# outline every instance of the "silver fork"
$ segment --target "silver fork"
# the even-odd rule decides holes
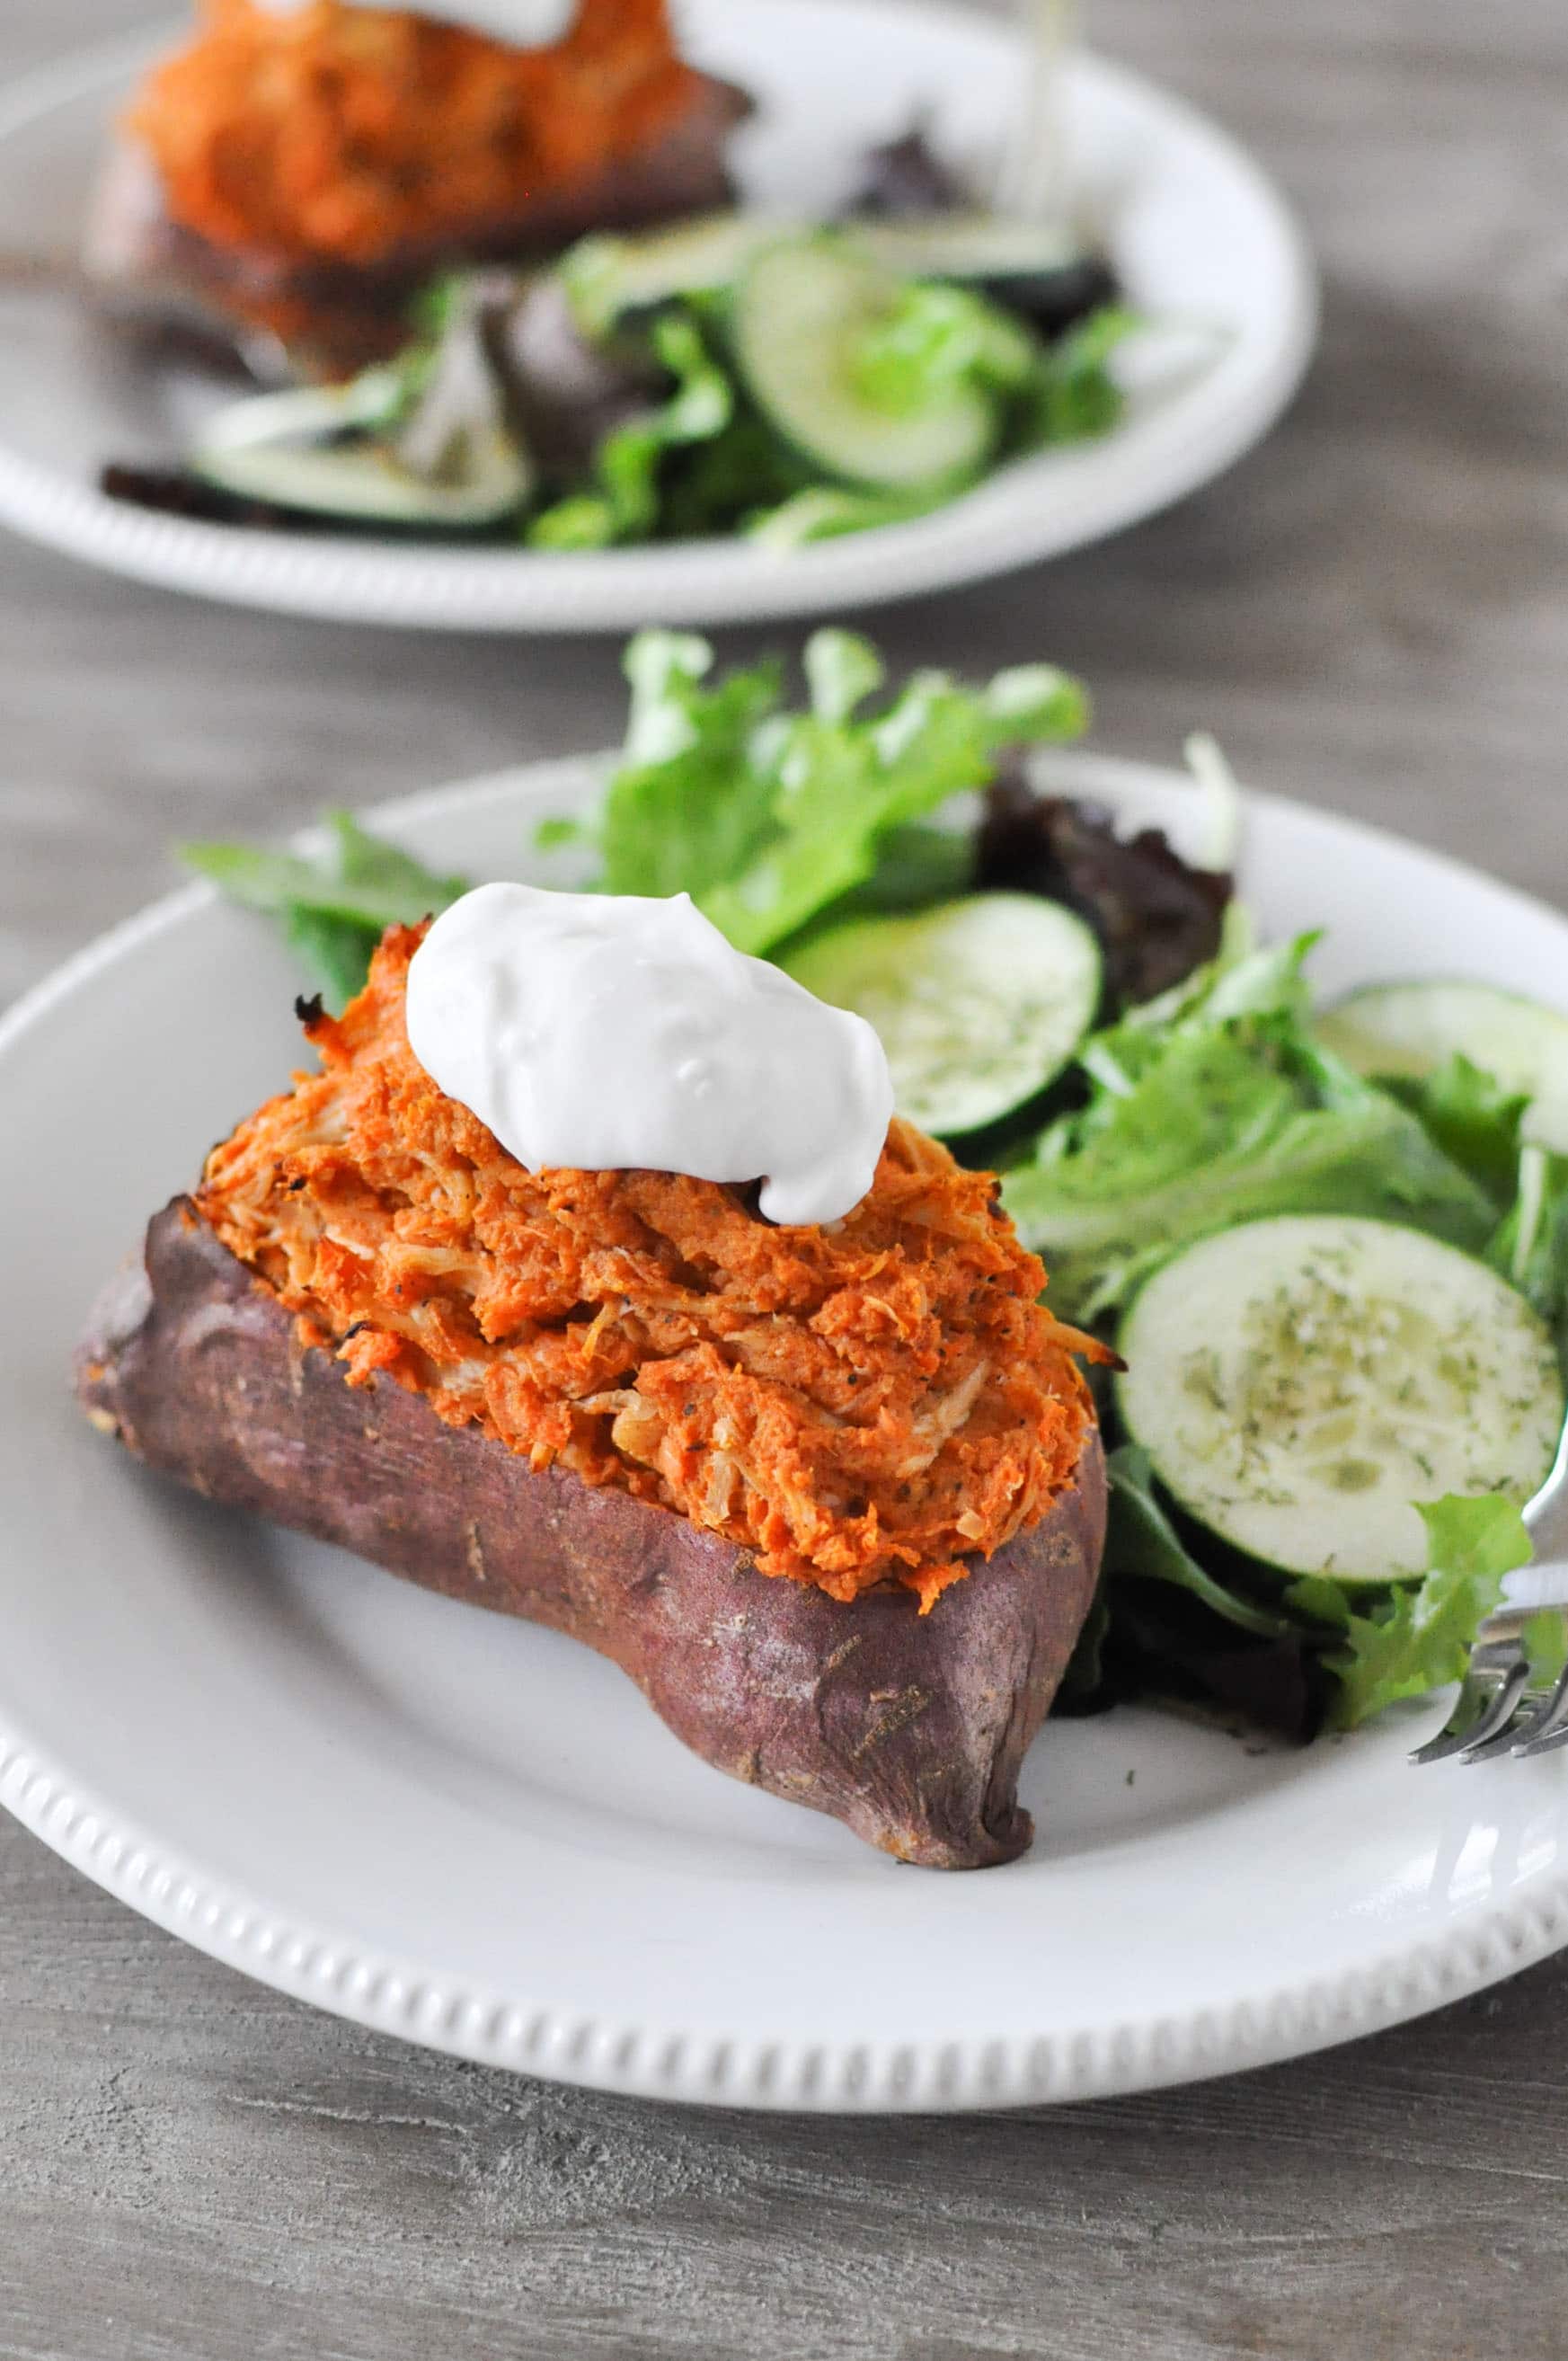
[[[1556,1609],[1568,1617],[1568,1557],[1548,1555],[1509,1578],[1508,1602],[1481,1621],[1460,1692],[1443,1730],[1409,1756],[1415,1765],[1457,1757],[1467,1763],[1492,1760],[1506,1754],[1529,1758],[1568,1744],[1568,1668],[1552,1682],[1534,1682],[1522,1642],[1527,1625],[1541,1612]],[[1565,1425],[1552,1471],[1524,1514],[1537,1549],[1562,1551],[1568,1531],[1568,1430]]]

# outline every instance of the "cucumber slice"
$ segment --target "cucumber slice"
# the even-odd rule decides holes
[[[998,1119],[1047,1086],[1068,1062],[1093,1019],[1102,986],[1100,949],[1088,926],[1058,905],[1025,895],[988,893],[947,903],[917,914],[847,921],[815,937],[782,963],[816,996],[867,1017],[881,1037],[890,1062],[898,1112],[929,1133],[961,1136]]]
[[[983,213],[955,213],[894,220],[863,220],[849,225],[856,247],[883,267],[908,276],[944,279],[985,285],[1051,277],[1079,267],[1084,259],[1080,247],[1059,225]]]
[[[215,450],[243,449],[258,443],[313,445],[352,432],[374,433],[389,429],[406,406],[407,388],[403,372],[394,365],[370,368],[343,384],[302,386],[247,398],[225,406],[204,427],[201,447]]]
[[[1000,215],[955,214],[928,218],[856,223],[852,227],[856,246],[885,267],[916,278],[959,283],[1014,314],[1050,343],[1097,311],[1121,302],[1120,284],[1109,265],[1057,225]]]
[[[1253,1556],[1283,1570],[1368,1584],[1420,1574],[1427,1565],[1426,1531],[1412,1503],[1453,1494],[1499,1493],[1526,1503],[1550,1471],[1564,1416],[1564,1388],[1550,1333],[1528,1303],[1485,1265],[1422,1233],[1364,1218],[1285,1215],[1244,1225],[1198,1243],[1158,1270],[1134,1301],[1118,1341],[1130,1367],[1116,1385],[1121,1417],[1173,1496],[1199,1522]]]
[[[579,326],[589,337],[608,336],[622,320],[685,296],[722,291],[737,282],[757,255],[784,239],[809,236],[806,225],[780,214],[729,212],[634,235],[595,234],[577,242],[555,267]],[[840,225],[842,239],[865,259],[899,275],[944,279],[995,290],[1003,302],[1012,289],[1061,294],[1074,281],[1102,270],[1060,226],[983,213],[955,213],[919,218],[852,220]]]
[[[867,400],[854,381],[853,362],[862,339],[887,312],[902,283],[836,239],[812,238],[774,246],[756,257],[744,273],[734,296],[731,332],[737,362],[749,391],[778,433],[813,466],[839,480],[895,491],[960,483],[979,470],[994,446],[998,429],[997,409],[983,390],[959,382],[935,402],[913,414],[896,415]]]
[[[580,330],[590,337],[607,336],[621,320],[690,294],[716,292],[733,285],[757,253],[792,232],[795,225],[782,217],[733,212],[707,216],[640,235],[597,234],[578,241],[555,267]]]
[[[1568,1153],[1568,1016],[1508,990],[1478,982],[1440,979],[1368,986],[1354,992],[1317,1018],[1317,1031],[1326,1046],[1360,1073],[1375,1077],[1425,1077],[1457,1052],[1492,1076],[1507,1091],[1527,1095],[1536,1102],[1524,1126],[1530,1137]]]
[[[512,436],[498,424],[470,437],[461,474],[427,476],[403,464],[392,441],[378,439],[395,423],[405,395],[399,371],[373,370],[342,387],[305,388],[249,399],[228,407],[210,423],[190,462],[193,473],[221,490],[307,514],[390,525],[476,529],[498,522],[520,506],[532,489],[532,467]]]

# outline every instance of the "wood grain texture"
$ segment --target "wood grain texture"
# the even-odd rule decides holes
[[[141,1923],[5,1821],[0,1843],[0,2361],[665,2361],[1125,2360],[1559,2361],[1568,2341],[1568,1961],[1415,2026],[1323,2058],[1190,2091],[1032,2116],[883,2125],[700,2115],[561,2091],[428,2058],[258,1990]],[[1560,820],[1568,673],[1568,413],[1562,398],[1568,296],[1567,13],[1553,0],[1482,11],[1455,0],[1098,0],[1099,42],[1214,109],[1267,158],[1300,203],[1327,269],[1323,357],[1282,432],[1219,487],[1116,543],[1038,572],[872,619],[897,661],[996,662],[1046,652],[1085,671],[1099,690],[1101,746],[1167,758],[1190,726],[1213,727],[1249,778],[1400,827],[1568,905],[1568,836]],[[259,829],[516,758],[604,742],[620,710],[614,648],[395,638],[208,611],[5,543],[0,565],[0,997],[168,882],[162,845],[179,830]],[[10,0],[0,19],[0,71],[140,19],[147,0]]]

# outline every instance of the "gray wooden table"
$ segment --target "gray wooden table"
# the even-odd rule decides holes
[[[8,1821],[0,1826],[0,2355],[11,2361],[448,2361],[689,2356],[707,2361],[960,2361],[960,2356],[1364,2361],[1364,2356],[1558,2361],[1568,2347],[1568,1962],[1352,2049],[1216,2085],[1051,2114],[880,2125],[699,2114],[571,2092],[437,2060],[275,1997],[175,1943],[95,1891]],[[1099,41],[1218,112],[1270,161],[1302,205],[1327,269],[1323,357],[1285,429],[1222,486],[1113,545],[1036,573],[872,619],[897,660],[984,664],[1048,653],[1096,684],[1102,746],[1168,758],[1191,726],[1215,729],[1246,777],[1398,826],[1568,905],[1562,754],[1568,730],[1567,16],[1559,0],[1514,0],[1507,11],[1433,0],[1096,0]],[[614,647],[400,638],[203,610],[10,544],[0,546],[0,998],[169,882],[162,847],[176,833],[282,829],[331,798],[352,803],[612,736],[620,701]],[[0,18],[0,71],[137,20],[145,0],[9,0]]]

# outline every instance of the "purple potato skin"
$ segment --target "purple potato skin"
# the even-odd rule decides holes
[[[276,1294],[229,1252],[187,1199],[177,1199],[150,1223],[143,1261],[127,1265],[99,1301],[78,1356],[78,1393],[90,1419],[147,1463],[209,1496],[340,1545],[442,1594],[543,1623],[587,1643],[626,1671],[673,1732],[717,1770],[832,1816],[898,1860],[935,1868],[976,1869],[1014,1861],[1030,1844],[1034,1825],[1015,1796],[1020,1762],[1047,1712],[1093,1595],[1105,1527],[1105,1478],[1098,1434],[1091,1433],[1073,1484],[1045,1520],[976,1566],[922,1619],[912,1593],[889,1586],[840,1604],[814,1587],[760,1574],[747,1554],[669,1510],[554,1469],[540,1474],[499,1441],[444,1425],[422,1399],[385,1378],[355,1389],[328,1353],[306,1345]]]

